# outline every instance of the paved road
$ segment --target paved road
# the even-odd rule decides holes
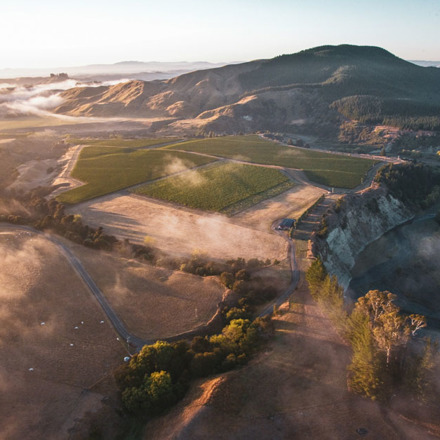
[[[84,282],[96,299],[117,333],[125,341],[137,349],[138,351],[145,345],[155,342],[142,339],[128,332],[123,323],[110,305],[102,292],[77,258],[71,251],[71,250],[53,236],[42,232],[30,227],[24,226],[4,224],[0,224],[0,229],[12,231],[24,231],[41,236],[53,243],[58,248],[68,261],[79,276]]]

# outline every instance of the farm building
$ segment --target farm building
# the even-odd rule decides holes
[[[288,230],[294,226],[296,220],[287,218],[285,219],[283,219],[279,226],[276,228],[279,230]]]

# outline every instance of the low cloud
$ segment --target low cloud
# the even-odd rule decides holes
[[[66,118],[62,115],[57,115],[49,112],[59,106],[64,102],[60,92],[76,87],[90,87],[109,86],[128,81],[125,79],[112,81],[83,83],[72,79],[67,80],[45,84],[39,84],[31,86],[14,85],[13,83],[0,83],[0,116],[5,117],[14,117],[26,115],[48,116],[49,115],[61,118]]]

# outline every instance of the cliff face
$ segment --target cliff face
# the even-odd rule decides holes
[[[332,208],[326,215],[325,220],[327,224],[328,232],[324,238],[315,233],[312,239],[312,247],[314,255],[319,255],[329,273],[336,275],[341,286],[347,288],[351,278],[351,271],[360,252],[369,244],[396,226],[414,217],[415,211],[404,204],[399,200],[390,195],[385,188],[368,189],[362,194],[347,195]]]

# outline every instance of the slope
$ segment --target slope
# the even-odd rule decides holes
[[[290,55],[284,55],[268,60],[261,60],[188,73],[166,81],[133,81],[112,86],[89,89],[73,89],[65,92],[61,95],[66,101],[55,111],[71,115],[83,115],[153,117],[172,117],[177,120],[190,120],[185,124],[174,123],[174,128],[208,129],[227,132],[240,130],[249,131],[260,129],[284,128],[301,125],[337,126],[344,117],[380,121],[389,116],[438,118],[440,114],[440,71],[432,67],[422,67],[403,60],[380,47],[341,45],[337,46],[323,46]]]

